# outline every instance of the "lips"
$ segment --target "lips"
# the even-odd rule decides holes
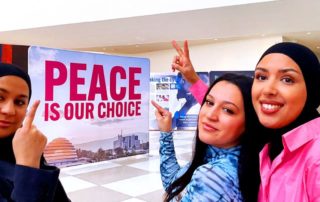
[[[261,106],[261,111],[267,114],[272,114],[278,112],[281,108],[282,106],[283,108],[283,104],[278,102],[270,101],[262,101],[260,102]]]
[[[202,123],[204,131],[205,130],[211,132],[212,132],[219,130],[215,127],[207,123]]]
[[[0,127],[5,127],[3,128],[8,127],[9,127],[13,124],[11,122],[0,120]]]

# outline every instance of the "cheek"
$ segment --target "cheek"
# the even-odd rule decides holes
[[[303,92],[299,92],[293,95],[296,95],[294,96],[290,95],[291,97],[289,104],[288,111],[288,115],[291,115],[294,119],[300,115],[303,110],[306,103],[306,94],[303,94]],[[298,95],[300,96],[295,96]]]
[[[204,116],[205,109],[204,111],[204,108],[206,107],[201,107],[199,112],[198,119],[198,125],[201,121],[201,120]]]
[[[254,105],[257,101],[257,99],[259,94],[259,90],[257,85],[254,85],[252,88],[251,92],[252,102]]]
[[[290,110],[296,111],[294,110],[297,110],[298,111],[303,109],[306,103],[307,97],[307,92],[305,86],[301,85],[294,88],[291,88],[290,90],[283,88],[281,91],[282,94],[287,103],[290,104]]]
[[[258,97],[261,90],[259,85],[257,84],[253,84],[251,91],[251,95],[253,101],[255,99]]]
[[[25,117],[27,112],[25,111],[27,110],[19,110],[17,113],[17,122],[20,126],[21,125]]]
[[[240,136],[245,130],[245,125],[244,118],[238,118],[240,119],[233,120],[229,120],[229,123],[233,123],[228,125],[230,126],[228,126],[231,131],[231,135],[232,134],[236,137]]]

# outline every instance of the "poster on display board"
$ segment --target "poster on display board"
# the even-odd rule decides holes
[[[107,160],[132,155],[147,153],[149,149],[148,117],[149,101],[149,80],[150,70],[149,59],[141,58],[116,56],[94,53],[53,49],[35,46],[30,46],[28,52],[28,70],[32,83],[32,97],[31,102],[38,99],[41,101],[34,123],[48,138],[48,143],[44,155],[49,164],[61,167],[77,165]]]
[[[168,110],[172,113],[173,121],[172,119],[173,130],[195,130],[197,126],[197,122],[198,114],[200,109],[200,105],[189,91],[190,84],[183,78],[181,74],[169,73],[152,73],[150,76],[150,99],[156,101],[159,105]],[[158,130],[157,122],[154,114],[155,108],[150,104],[149,117],[150,115],[149,130]],[[209,72],[196,72],[205,83],[209,84]]]

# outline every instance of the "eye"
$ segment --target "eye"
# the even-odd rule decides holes
[[[23,106],[27,103],[26,102],[25,100],[18,99],[13,102],[18,106]]]
[[[280,80],[285,83],[290,84],[294,83],[294,80],[292,78],[288,77],[285,77]]]
[[[228,108],[223,108],[223,112],[224,111],[229,114],[233,115],[234,113],[234,111]]]
[[[259,73],[256,73],[255,76],[256,81],[257,80],[261,80],[262,81],[267,79],[267,76],[263,74]]]
[[[214,102],[210,100],[206,99],[205,104],[208,106],[214,106]]]

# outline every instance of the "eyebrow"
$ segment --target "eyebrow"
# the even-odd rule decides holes
[[[229,104],[234,106],[239,110],[241,109],[235,104],[233,102],[227,101],[224,100],[223,103],[225,104]],[[209,98],[214,99],[213,96],[212,97],[209,93],[206,98],[206,99]]]
[[[0,93],[3,93],[8,94],[9,92],[9,91],[3,88],[0,88]],[[24,98],[28,99],[29,97],[27,95],[21,94],[17,96],[20,98]]]
[[[302,74],[300,72],[292,68],[283,68],[285,69],[280,69],[279,72],[284,73],[290,72],[294,72],[298,74]],[[257,66],[255,70],[263,71],[264,72],[268,72],[267,68],[258,67]]]

